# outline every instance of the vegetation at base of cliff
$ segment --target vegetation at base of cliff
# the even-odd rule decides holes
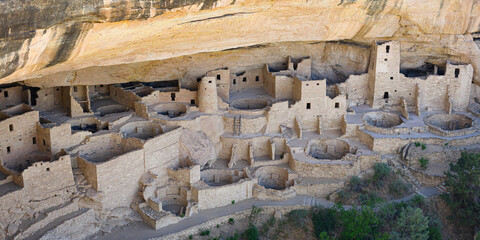
[[[412,191],[412,185],[404,180],[400,174],[393,171],[392,168],[385,163],[376,163],[374,166],[374,173],[369,177],[360,178],[356,176],[351,177],[347,187],[337,193],[337,197],[333,200],[340,203],[345,204],[365,205],[374,206],[387,200],[398,198],[410,194]]]
[[[375,208],[368,206],[354,207],[347,209],[339,204],[332,208],[313,207],[311,211],[311,218],[313,225],[313,234],[319,239],[346,239],[344,240],[354,239],[442,239],[441,231],[441,226],[435,214],[431,214],[428,210],[424,210],[426,207],[424,199],[420,195],[406,202],[394,203],[388,203]]]
[[[460,159],[458,159],[457,163],[450,163],[450,171],[445,172],[446,177],[445,186],[449,192],[441,195],[449,207],[453,210],[449,219],[459,226],[464,227],[471,230],[473,235],[480,230],[480,154],[462,152]]]

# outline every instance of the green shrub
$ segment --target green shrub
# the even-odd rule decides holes
[[[390,175],[391,171],[391,167],[389,166],[385,163],[375,163],[374,166],[374,170],[373,181],[377,186],[381,186],[383,184],[383,180],[387,178],[386,177]]]
[[[317,207],[313,207],[312,210],[311,217],[313,225],[314,231],[315,236],[316,236],[320,239],[322,239],[321,234],[324,233],[327,235],[333,231],[334,230],[337,223],[337,218],[336,213],[334,209]],[[329,239],[327,238],[322,238],[325,239]]]
[[[387,223],[391,223],[396,217],[398,212],[396,203],[387,203],[379,207],[377,214],[377,215],[382,222]]]
[[[361,192],[364,184],[363,185],[362,179],[361,179],[357,176],[352,176],[350,179],[349,184],[350,190],[356,192]]]
[[[419,142],[414,142],[414,143],[416,147],[420,147],[421,145],[421,143]]]
[[[299,228],[303,228],[305,231],[306,227],[306,221],[309,213],[308,210],[302,209],[298,209],[288,212],[287,215],[288,221],[295,226]]]
[[[219,228],[221,226],[218,224],[217,223],[216,228]]]
[[[443,238],[439,227],[437,226],[433,227],[429,227],[428,232],[429,232],[429,236],[428,240],[442,240]]]
[[[379,197],[377,193],[373,192],[369,192],[371,193],[363,193],[359,194],[359,201],[361,205],[374,206],[378,203],[380,203],[384,201],[381,197]]]
[[[240,237],[238,233],[235,233],[234,236],[227,237],[226,240],[239,240],[239,236]]]
[[[425,144],[421,144],[422,151],[426,149],[426,145]]]
[[[423,205],[425,201],[425,198],[421,195],[417,194],[409,201],[411,201],[413,206],[415,206],[419,207]]]
[[[189,239],[193,239],[193,236],[191,235],[189,235]]]
[[[348,200],[351,196],[352,195],[348,192],[343,190],[340,190],[338,193],[338,199],[337,197],[336,202],[340,202],[342,203]]]
[[[409,190],[411,186],[410,184],[405,182],[398,178],[397,179],[390,183],[389,186],[389,192],[396,197],[398,197],[405,193]]]
[[[210,230],[203,230],[202,232],[201,230],[200,236],[209,236],[210,234]]]
[[[234,224],[235,220],[234,222],[234,218],[229,218],[228,223],[230,224]]]
[[[422,157],[419,159],[419,162],[422,168],[427,168],[429,163],[429,159]]]
[[[254,223],[253,222],[258,214],[262,211],[263,211],[263,209],[254,205],[253,204],[249,217],[249,222],[250,222]]]
[[[428,217],[424,216],[423,211],[419,208],[414,208],[409,206],[402,209],[400,212],[395,224],[392,224],[393,230],[396,234],[395,238],[402,239],[422,239],[427,240],[429,237],[429,222]]]
[[[446,178],[445,185],[448,191],[449,192],[441,195],[452,210],[452,216],[450,216],[456,223],[472,229],[472,231],[476,229],[480,226],[480,208],[478,199],[480,199],[480,178],[480,154],[462,152],[460,157],[456,163],[450,163],[450,170],[445,172]]]
[[[339,239],[375,239],[381,235],[378,231],[380,222],[378,218],[375,213],[371,207],[367,207],[357,208],[353,207],[347,211],[342,207],[337,205],[336,208],[338,212],[338,220],[342,227]]]
[[[323,232],[319,234],[318,239],[321,240],[335,240],[335,238],[329,235],[327,234],[329,233]]]
[[[250,223],[249,226],[249,227],[245,232],[244,234],[247,240],[259,240],[259,233],[258,229],[255,225]]]
[[[235,200],[233,200],[232,199],[231,204],[235,204]]]

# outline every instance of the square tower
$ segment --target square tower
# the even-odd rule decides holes
[[[389,42],[375,42],[372,47],[369,69],[368,97],[370,104],[373,108],[378,108],[388,104],[394,104],[402,96],[395,96],[394,91],[397,84],[400,84],[400,43],[395,41]]]

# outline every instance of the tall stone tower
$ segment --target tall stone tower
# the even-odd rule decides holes
[[[199,110],[202,112],[209,113],[214,113],[218,111],[217,92],[216,81],[215,77],[203,77],[198,87],[198,91],[197,94]]]
[[[399,97],[395,95],[394,87],[400,82],[400,43],[395,41],[390,42],[376,42],[373,44],[369,67],[369,81],[368,86],[369,90],[368,98],[372,107],[377,108],[387,104],[394,104]]]

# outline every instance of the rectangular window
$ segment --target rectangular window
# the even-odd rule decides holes
[[[259,76],[256,76],[255,81],[258,82],[259,82],[260,78],[259,80]]]
[[[193,99],[191,99],[191,105],[195,105],[195,100]]]
[[[208,81],[208,83],[212,83],[212,81]]]
[[[340,106],[338,102],[335,103],[335,108],[339,108],[339,106]]]
[[[203,79],[199,77],[198,79],[197,77],[197,82],[201,82],[201,79]]]
[[[217,80],[221,80],[221,75],[218,74],[217,76]]]
[[[47,144],[46,145],[46,140],[44,139],[42,139],[43,145],[46,146]]]
[[[460,69],[458,68],[456,68],[455,71],[455,78],[458,78],[460,73]]]
[[[6,91],[4,92],[4,96],[6,99],[9,95],[8,96],[8,91]]]
[[[387,61],[389,59],[385,58],[384,61]]]
[[[386,53],[389,53],[390,49],[390,46],[388,44],[386,47]]]
[[[247,80],[247,78],[245,76],[243,79],[243,82],[246,82]]]
[[[35,144],[36,144],[36,137],[33,137],[32,139],[32,143]]]
[[[11,153],[11,147],[9,145],[7,148],[7,153]]]
[[[9,126],[9,130],[12,131],[14,131],[14,128],[13,124],[10,124]]]
[[[105,87],[103,86],[105,85],[100,85],[101,88]]]
[[[233,83],[235,86],[236,82],[236,79],[233,79]]]
[[[390,80],[393,80],[394,78],[395,77],[390,77]]]
[[[388,99],[389,97],[389,93],[388,92],[384,92],[384,99]]]
[[[175,93],[171,93],[171,101],[175,101],[176,95]]]
[[[74,92],[77,92],[78,90],[78,89],[75,85],[73,88]]]
[[[306,109],[311,109],[311,103],[307,103],[306,105]]]

